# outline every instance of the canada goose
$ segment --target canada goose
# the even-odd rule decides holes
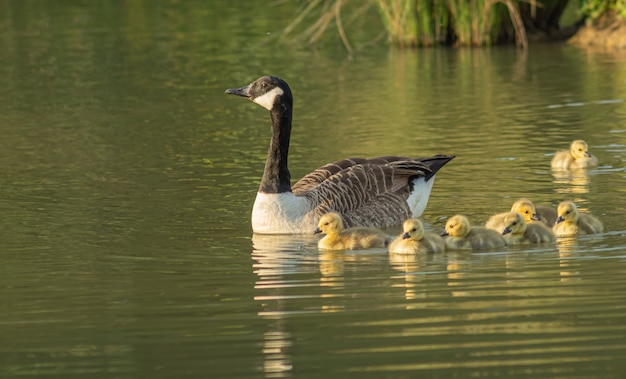
[[[589,234],[601,233],[603,230],[603,226],[600,220],[590,214],[580,214],[576,204],[570,201],[562,201],[557,208],[558,216],[553,227],[554,234],[558,237],[562,237]]]
[[[335,211],[341,214],[347,227],[359,225],[383,228],[399,224],[405,219],[420,216],[426,207],[437,171],[455,157],[440,155],[425,158],[413,158],[390,156],[369,159],[357,158],[347,159],[325,165],[305,176],[291,187],[288,166],[288,153],[292,122],[292,111],[293,97],[288,84],[278,77],[264,76],[241,88],[227,89],[226,93],[247,98],[270,111],[272,135],[264,172],[252,211],[252,228],[255,233],[270,234],[299,234],[306,233],[315,228],[320,216],[330,211]]]
[[[471,226],[469,219],[463,215],[455,215],[448,219],[445,226],[445,230],[441,235],[446,237],[444,240],[448,249],[465,249],[478,250],[505,247],[505,241],[501,234],[491,229],[477,226]]]
[[[546,226],[543,223],[535,222],[527,224],[523,215],[517,212],[509,212],[504,217],[504,223],[505,227],[502,233],[507,244],[507,245],[520,244],[553,242],[555,239],[553,232]]]
[[[596,157],[589,153],[587,143],[583,140],[574,140],[571,144],[569,150],[558,151],[552,159],[551,164],[552,169],[559,170],[578,169],[583,168],[594,167],[598,165],[598,161]]]
[[[511,208],[511,212],[517,212],[523,216],[527,224],[535,222],[540,222],[547,226],[552,226],[556,217],[556,211],[550,207],[544,206],[535,207],[534,203],[529,199],[525,198],[521,198],[514,202]],[[504,220],[505,216],[510,212],[503,212],[491,216],[485,224],[486,228],[491,229],[499,233],[503,232],[506,226]]]
[[[318,241],[318,248],[328,250],[352,250],[374,248],[387,246],[391,237],[385,233],[377,229],[370,227],[355,227],[344,229],[343,221],[341,215],[336,212],[329,212],[321,217],[319,221],[318,226],[315,230],[314,234],[321,233],[326,235]]]
[[[403,224],[403,234],[394,239],[389,246],[389,252],[399,254],[435,253],[437,253],[445,251],[445,243],[442,237],[434,233],[425,231],[422,222],[418,219],[408,219]]]

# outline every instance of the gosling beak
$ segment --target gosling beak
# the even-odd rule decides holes
[[[315,229],[314,234],[318,234],[323,232],[322,231],[319,227]]]
[[[507,235],[505,234],[511,233],[511,229],[508,227],[507,227],[503,230],[502,235]]]
[[[250,84],[246,85],[246,86],[238,88],[232,88],[226,89],[225,93],[239,96],[247,98],[250,98],[251,96],[249,92],[249,90],[251,85]]]
[[[409,239],[410,237],[409,233],[407,233],[409,232],[405,233],[402,235],[402,239]]]
[[[534,213],[531,217],[531,220],[537,221],[541,220],[540,219],[539,215],[535,214]]]
[[[591,157],[591,154],[587,151],[585,151],[584,155],[587,157]]]
[[[557,224],[564,221],[564,218],[562,216],[558,216],[556,220],[555,219],[555,224]]]
[[[441,234],[441,236],[448,236],[449,235],[447,231],[444,230]]]

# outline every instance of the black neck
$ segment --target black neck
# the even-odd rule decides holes
[[[288,167],[288,152],[290,140],[290,135],[292,123],[292,110],[291,105],[285,104],[278,104],[270,110],[272,134],[264,172],[260,186],[259,192],[268,193],[280,193],[291,192],[290,177],[290,173]]]

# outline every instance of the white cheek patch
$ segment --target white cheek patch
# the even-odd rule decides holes
[[[261,96],[258,97],[252,100],[254,102],[269,110],[273,108],[276,97],[281,95],[285,92],[280,88],[275,86],[275,88]]]

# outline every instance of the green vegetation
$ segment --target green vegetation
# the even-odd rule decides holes
[[[626,19],[626,0],[585,0],[583,2],[581,12],[588,16],[592,19],[596,19],[606,13],[610,12],[614,12],[620,17]]]
[[[613,11],[626,19],[626,0],[428,0],[369,0],[364,2],[360,0],[310,0],[286,30],[285,35],[292,32],[306,20],[312,19],[311,24],[302,34],[311,42],[318,41],[329,26],[334,24],[343,43],[351,53],[352,49],[346,30],[364,15],[375,14],[390,42],[401,47],[449,45],[456,46],[482,46],[503,43],[514,43],[523,48],[527,46],[529,35],[540,36],[534,39],[564,39],[572,35],[576,28],[564,29],[560,22],[566,9],[576,8],[575,21],[584,16],[594,19],[608,11]],[[372,28],[372,24],[367,22],[360,28]]]

